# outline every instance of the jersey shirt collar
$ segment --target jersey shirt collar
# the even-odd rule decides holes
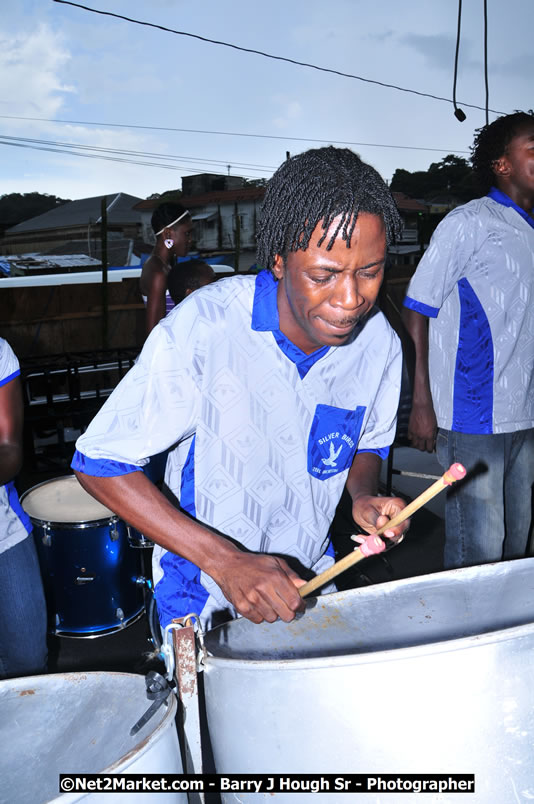
[[[295,364],[301,379],[303,379],[314,364],[328,352],[330,347],[325,346],[310,354],[306,354],[283,334],[279,327],[279,316],[277,304],[277,282],[270,271],[262,270],[257,276],[256,280],[252,314],[251,329],[257,331],[271,331],[278,346],[288,359]]]
[[[520,207],[506,194],[500,190],[494,187],[489,190],[488,196],[498,203],[505,206],[513,208],[525,219],[530,226],[534,228],[534,219],[524,210]],[[534,215],[534,208],[532,211],[532,215]]]

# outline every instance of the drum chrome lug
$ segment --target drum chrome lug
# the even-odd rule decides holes
[[[110,537],[112,541],[117,541],[119,538],[119,532],[117,526],[117,520],[112,520],[110,523]]]
[[[83,585],[90,582],[94,581],[96,576],[78,576],[74,582],[78,585]]]
[[[134,580],[136,584],[136,585],[141,586],[148,588],[150,588],[150,582],[146,577],[142,576],[136,576]]]
[[[43,523],[43,532],[41,540],[43,545],[50,548],[52,539],[51,529],[51,525],[48,521],[47,523]]]

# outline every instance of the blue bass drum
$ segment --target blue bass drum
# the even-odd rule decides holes
[[[85,491],[73,474],[46,481],[28,490],[21,498],[21,504],[31,520],[39,557],[47,601],[50,632],[60,636],[87,637],[104,635],[117,631],[138,620],[144,613],[144,584],[142,551],[131,549],[129,541],[129,526]]]

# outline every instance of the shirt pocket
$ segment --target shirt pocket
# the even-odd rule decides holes
[[[343,409],[327,405],[320,404],[316,407],[308,441],[307,466],[308,474],[320,480],[326,480],[332,476],[350,468],[358,443],[363,420],[366,408],[360,405],[354,410]]]

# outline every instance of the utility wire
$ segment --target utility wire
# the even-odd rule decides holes
[[[278,56],[258,50],[240,46],[230,43],[205,37],[188,32],[175,30],[159,25],[117,14],[92,8],[66,0],[52,0],[54,2],[72,6],[90,12],[119,19],[136,24],[157,29],[177,35],[188,37],[209,43],[231,48],[240,51],[262,56],[271,59],[281,61],[356,80],[404,92],[445,102],[452,103],[451,99],[375,80],[370,79],[309,63],[299,61],[286,57]],[[484,107],[461,102],[463,106],[485,111]],[[488,110],[500,115],[505,113],[495,110]]]
[[[221,160],[205,158],[197,158],[131,150],[110,148],[105,147],[55,141],[50,141],[41,139],[27,138],[0,134],[0,139],[5,140],[52,146],[69,148],[135,157],[177,160],[205,164],[212,164],[228,166],[229,160]],[[231,161],[231,166],[235,168],[250,168],[255,171],[268,170],[275,172],[277,166],[246,163]]]
[[[76,152],[64,149],[45,146],[34,145],[26,143],[9,141],[3,141],[0,135],[0,145],[31,149],[78,156],[88,158],[98,159],[120,163],[132,164],[134,165],[156,167],[177,171],[188,172],[194,174],[198,172],[198,168],[167,164],[159,162],[140,161],[131,159],[126,159],[102,155]],[[225,173],[220,173],[216,171],[209,171],[216,175],[228,175]]]
[[[52,153],[63,154],[109,161],[140,166],[158,167],[164,169],[196,174],[202,169],[197,166],[191,166],[171,164],[161,161],[156,162],[143,159],[125,158],[117,156],[117,154],[146,157],[151,157],[159,160],[170,159],[180,159],[192,162],[205,162],[204,160],[124,150],[111,149],[95,146],[89,146],[25,138],[19,138],[0,134],[0,145],[44,151]],[[265,176],[265,169],[258,167],[249,167],[242,171],[241,167],[246,163],[229,163],[246,178],[255,178],[250,172],[259,173],[263,179]],[[214,163],[228,165],[228,160],[207,160],[210,165]],[[210,174],[225,176],[228,174],[210,168]],[[273,172],[277,168],[264,166],[268,171]],[[97,153],[90,153],[86,151],[97,151]]]
[[[251,133],[216,131],[218,130],[204,130],[131,124],[52,119],[37,117],[31,117],[7,115],[0,115],[0,119],[6,119],[47,122],[71,125],[80,125],[162,131],[200,134],[269,139],[276,139],[286,141],[325,143],[350,146],[386,148],[406,150],[429,151],[444,153],[469,153],[469,151],[452,148],[447,149],[430,147],[345,141],[339,141],[328,137],[320,139]]]

